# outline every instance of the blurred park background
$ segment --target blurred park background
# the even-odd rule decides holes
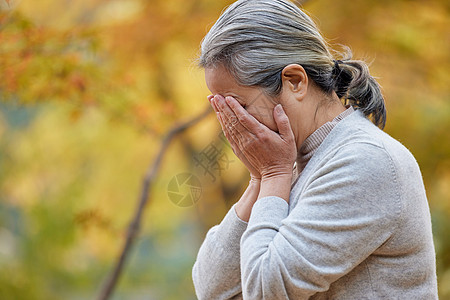
[[[121,249],[128,225],[139,197],[143,177],[154,158],[165,134],[176,123],[194,117],[206,108],[208,91],[204,82],[203,71],[195,65],[201,40],[225,6],[233,2],[221,0],[46,0],[38,1],[0,0],[0,299],[92,299],[96,298]],[[440,298],[450,300],[450,1],[443,0],[381,0],[377,1],[309,0],[304,5],[331,43],[350,45],[356,58],[371,62],[371,73],[377,77],[383,88],[388,110],[387,132],[400,141],[414,154],[422,170],[432,216],[437,257]],[[142,228],[112,299],[195,299],[190,270],[207,229],[218,223],[246,186],[249,175],[221,137],[217,121],[212,114],[175,139],[164,158],[143,217]],[[187,202],[178,202],[176,197],[191,193],[193,198]],[[200,161],[216,153],[215,161]]]

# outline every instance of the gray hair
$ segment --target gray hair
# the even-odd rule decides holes
[[[379,127],[384,128],[386,120],[386,111],[380,87],[374,78],[370,76],[368,66],[364,61],[352,60],[352,54],[349,47],[341,54],[331,49],[320,33],[316,25],[306,13],[292,3],[286,0],[239,0],[228,7],[221,15],[202,41],[199,65],[204,68],[212,68],[222,63],[239,83],[246,86],[255,86],[260,87],[271,96],[278,96],[282,89],[281,73],[285,66],[295,63],[301,65],[305,70],[307,74],[324,92],[329,93],[335,91],[338,96],[356,109],[359,109]],[[333,55],[338,57],[337,61]]]

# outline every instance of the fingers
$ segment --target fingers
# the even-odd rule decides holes
[[[225,100],[226,99],[219,95],[216,95],[213,101],[217,108],[224,114],[226,118],[230,120],[233,126],[235,126],[238,121],[234,113],[231,109],[227,104]]]
[[[222,130],[225,136],[230,143],[234,152],[236,153],[238,146],[239,145],[235,138],[231,133],[229,128],[226,124],[226,121],[223,120],[221,113],[217,113],[217,117],[222,128]]]
[[[235,153],[242,151],[248,141],[252,139],[253,134],[244,127],[242,125],[232,109],[228,105],[223,97],[217,94],[211,102],[218,111],[218,119],[219,117],[222,124],[222,128],[227,139],[234,145],[233,149]]]
[[[218,102],[213,100],[215,96],[210,94],[207,98],[216,113],[216,116],[218,120],[222,130],[225,136],[228,139],[235,153],[238,147],[238,142],[234,136],[231,132],[231,125],[229,125],[228,119],[226,119],[221,109],[218,107],[217,103]]]
[[[249,131],[252,132],[256,132],[256,131],[261,129],[261,125],[259,121],[258,121],[243,108],[234,98],[230,97],[226,97],[225,100],[229,107],[230,107],[234,114],[238,119],[240,123],[244,127]]]
[[[223,112],[220,112],[219,114],[222,121],[224,125],[225,131],[227,138],[230,142],[234,144],[234,149],[236,154],[237,154],[236,150],[240,152],[243,148],[244,142],[246,140],[245,136],[249,133],[247,132],[241,132],[241,130],[245,130],[238,122],[236,117],[234,117],[234,121],[230,120]]]
[[[254,140],[257,133],[265,132],[267,128],[261,124],[252,116],[232,97],[225,98],[220,95],[216,95],[213,97],[207,96],[216,112],[223,131],[228,140],[236,146],[234,150],[241,150]]]
[[[281,105],[282,104],[279,104],[275,106],[273,116],[274,114],[274,119],[278,128],[279,134],[284,140],[287,140],[294,139],[293,133],[290,124],[289,119]]]
[[[214,99],[214,95],[210,95],[208,96],[207,97],[207,98],[215,112],[218,113],[218,108],[216,106],[214,101],[211,101]]]
[[[222,96],[216,95],[215,97],[212,101],[216,106],[221,114],[222,114],[222,119],[227,122],[226,123],[230,130],[230,133],[237,135],[245,131],[247,131],[247,129],[243,127],[238,118],[235,114],[233,110],[229,107],[225,100]],[[235,129],[236,130],[231,130],[231,129]]]

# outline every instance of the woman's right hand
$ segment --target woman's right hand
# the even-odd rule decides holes
[[[223,124],[225,124],[221,117],[218,109],[211,100],[214,98],[214,95],[210,95],[207,97],[216,114],[216,116],[221,126],[223,132],[225,136],[229,142],[235,155],[237,156],[246,167],[249,171],[251,176],[251,181],[260,181],[261,179],[261,175],[249,162],[246,158],[241,151],[237,150],[239,149],[236,143],[237,142],[232,139],[232,137],[229,132],[227,127]]]

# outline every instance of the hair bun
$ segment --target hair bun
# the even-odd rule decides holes
[[[346,64],[341,60],[333,60],[334,62],[334,66],[332,70],[332,75],[334,84],[333,85],[335,91],[339,98],[341,98],[345,96],[348,92],[349,87],[353,79],[353,74],[344,68],[340,68],[340,64]]]

